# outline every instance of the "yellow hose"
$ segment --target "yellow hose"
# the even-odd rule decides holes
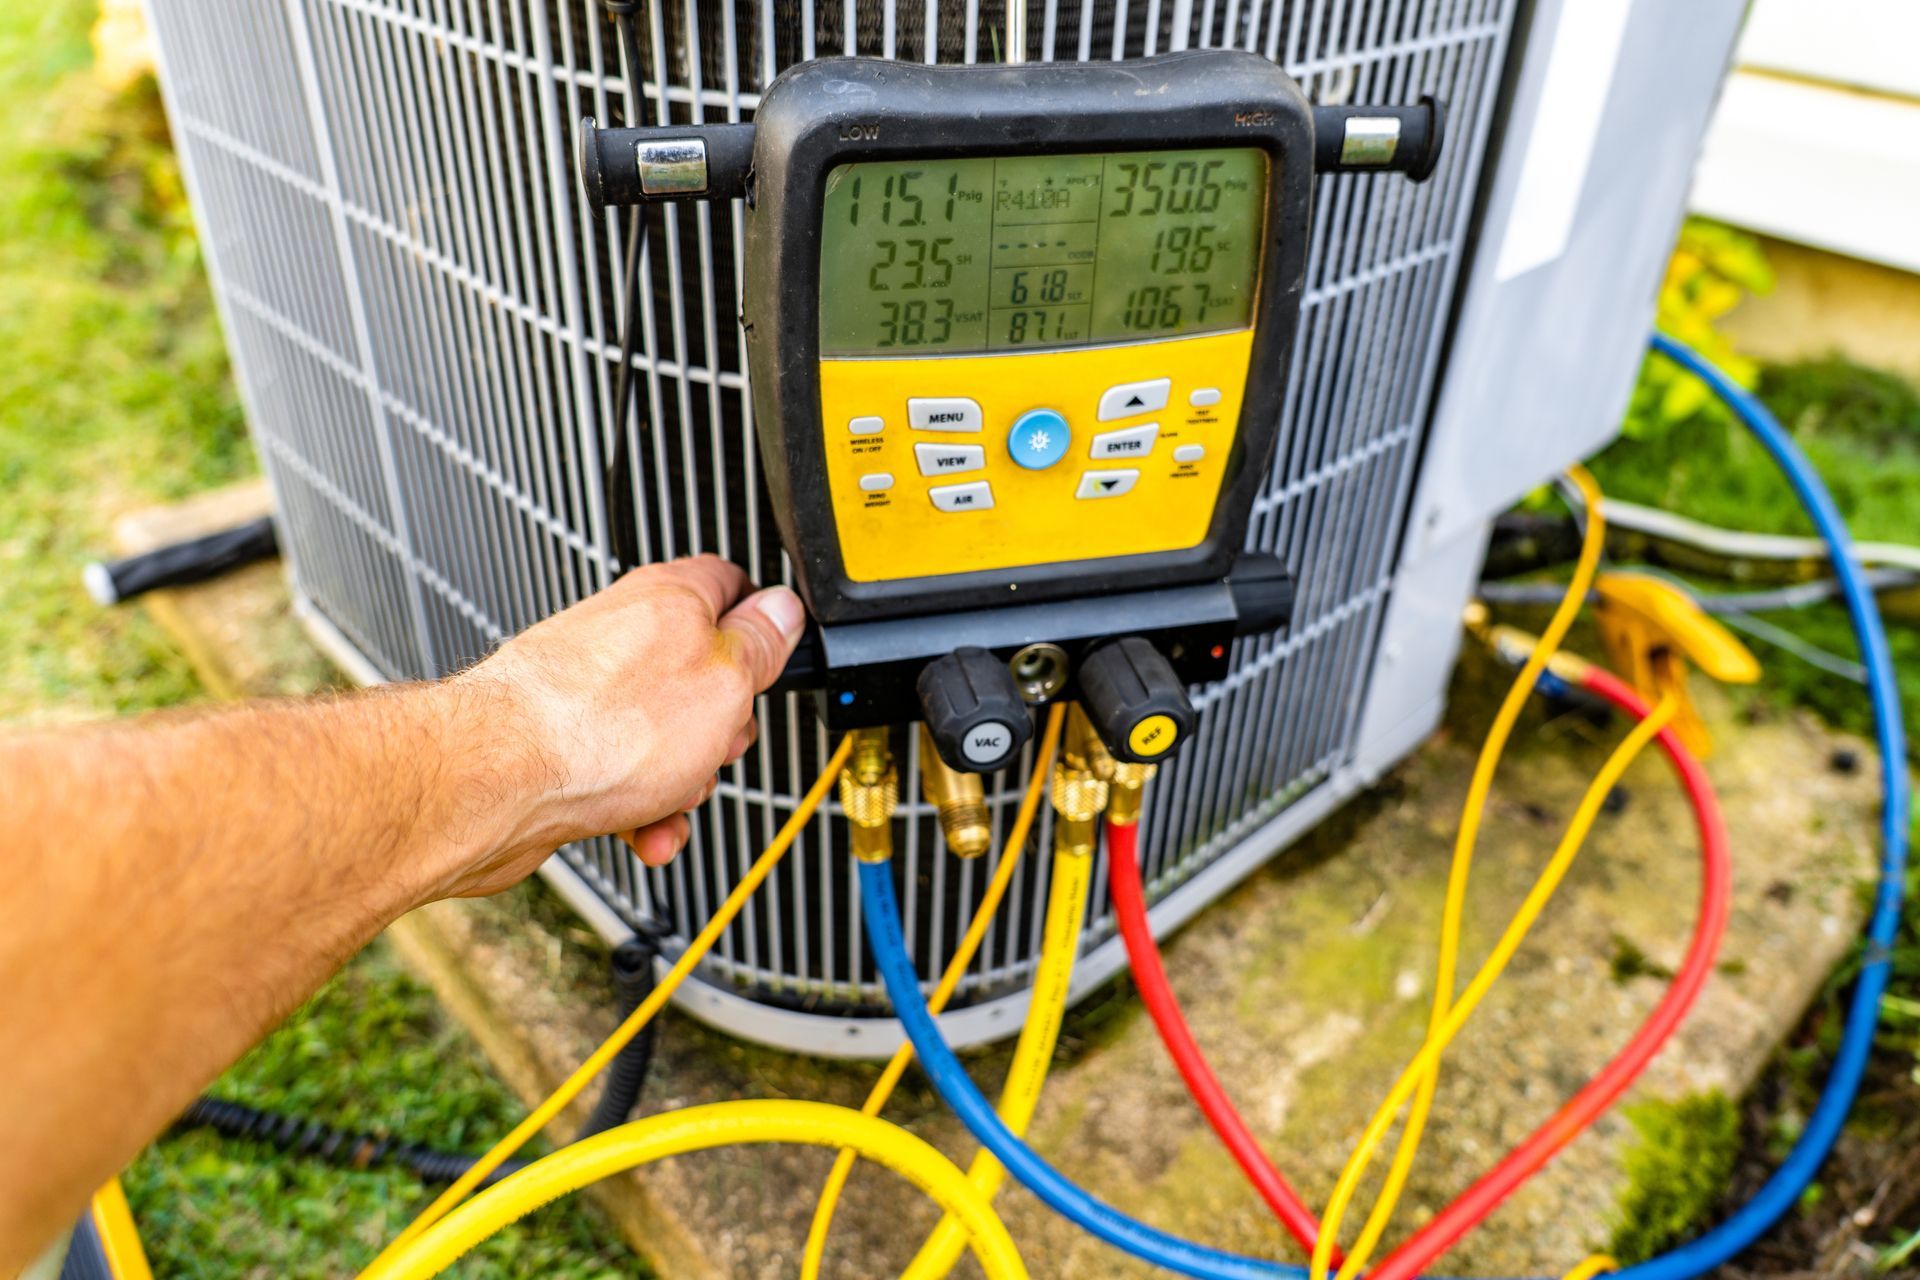
[[[1558,847],[1492,951],[1463,994],[1409,1064],[1371,1120],[1337,1184],[1323,1220],[1322,1232],[1314,1254],[1314,1274],[1324,1276],[1327,1264],[1326,1253],[1363,1174],[1397,1112],[1434,1066],[1510,961],[1576,857],[1605,800],[1634,758],[1676,714],[1678,702],[1669,694],[1620,743],[1590,785]]]
[[[1605,542],[1601,491],[1590,473],[1576,464],[1566,472],[1581,494],[1587,514],[1581,552],[1563,598],[1502,702],[1480,750],[1457,831],[1442,918],[1442,929],[1428,1039],[1437,1034],[1451,1007],[1456,979],[1464,906],[1478,831],[1495,773],[1516,724],[1538,680],[1578,616],[1597,573]],[[1372,1255],[1386,1229],[1412,1167],[1437,1088],[1439,1055],[1434,1055],[1432,1067],[1423,1073],[1382,1189],[1339,1274],[1339,1280],[1352,1280]],[[1312,1259],[1311,1280],[1326,1280],[1336,1233],[1323,1227]],[[1354,1175],[1370,1154],[1355,1150],[1341,1176]]]
[[[401,1246],[391,1247],[362,1274],[361,1280],[418,1280],[438,1274],[498,1230],[544,1204],[589,1184],[647,1162],[720,1146],[753,1143],[785,1143],[845,1147],[902,1175],[939,1204],[956,1221],[989,1280],[1026,1280],[1028,1273],[1004,1224],[954,1165],[929,1144],[893,1124],[841,1107],[805,1101],[760,1100],[720,1103],[679,1110],[623,1125],[560,1149],[479,1194]]]
[[[1024,1135],[1034,1112],[1054,1054],[1065,1011],[1090,888],[1093,857],[1083,854],[1068,854],[1055,857],[1041,955],[1037,963],[1030,1006],[996,1109],[1013,1134]],[[903,1274],[902,1280],[939,1280],[950,1272],[968,1243],[961,1222],[950,1212],[938,1225]],[[974,1190],[990,1203],[1005,1180],[1004,1166],[984,1148],[972,1160],[967,1176]]]
[[[939,1014],[949,1002],[978,951],[1019,866],[1035,816],[1046,793],[1049,774],[1064,722],[1065,703],[1052,706],[1035,758],[1032,778],[1022,800],[1000,861],[983,894],[982,900],[928,1002],[929,1012]],[[840,1151],[824,1185],[810,1228],[802,1259],[801,1280],[818,1280],[834,1211],[858,1155],[850,1148]],[[900,1046],[873,1087],[861,1109],[863,1115],[878,1116],[915,1056],[911,1043]]]
[[[1563,1276],[1561,1280],[1592,1280],[1599,1275],[1618,1270],[1619,1263],[1609,1255],[1596,1253],[1583,1260]]]
[[[659,1012],[683,980],[692,972],[803,830],[834,785],[852,747],[850,735],[841,741],[820,775],[767,847],[643,1003],[602,1044],[587,1060],[513,1130],[472,1165],[391,1242],[373,1264],[375,1269],[443,1216],[565,1108]]]

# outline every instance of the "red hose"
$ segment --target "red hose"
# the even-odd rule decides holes
[[[1539,1129],[1430,1222],[1369,1272],[1369,1280],[1410,1280],[1494,1210],[1512,1192],[1606,1111],[1644,1069],[1690,1010],[1712,969],[1728,917],[1731,873],[1727,834],[1717,800],[1705,771],[1669,728],[1659,733],[1659,743],[1675,767],[1694,807],[1701,840],[1703,868],[1699,914],[1691,946],[1673,983],[1631,1042],[1596,1076]],[[1649,709],[1630,687],[1606,672],[1593,667],[1582,681],[1584,687],[1634,716],[1645,718]]]
[[[1141,998],[1165,1046],[1197,1105],[1263,1200],[1304,1249],[1311,1250],[1318,1232],[1318,1220],[1265,1154],[1226,1095],[1194,1039],[1169,984],[1161,956],[1149,928],[1138,861],[1137,826],[1108,823],[1110,891],[1119,928]]]

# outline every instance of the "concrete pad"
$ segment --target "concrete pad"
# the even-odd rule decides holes
[[[1492,699],[1510,676],[1474,656],[1462,667],[1447,727],[1383,782],[1169,940],[1168,968],[1201,1040],[1256,1131],[1313,1203],[1322,1200],[1367,1115],[1420,1040],[1454,822]],[[1616,959],[1639,953],[1654,967],[1677,964],[1691,930],[1699,863],[1690,814],[1661,760],[1650,754],[1627,775],[1625,808],[1606,817],[1530,941],[1450,1056],[1433,1124],[1395,1235],[1424,1219],[1548,1115],[1628,1038],[1663,989],[1657,977],[1617,977]],[[1875,781],[1867,764],[1848,774],[1828,765],[1836,746],[1872,753],[1799,714],[1748,722],[1728,696],[1697,689],[1721,751],[1708,763],[1727,812],[1736,860],[1734,907],[1720,967],[1691,1018],[1639,1087],[1639,1097],[1744,1089],[1848,949],[1863,907],[1854,888],[1874,866]],[[1279,1257],[1294,1254],[1190,1105],[1125,982],[1113,982],[1074,1012],[1033,1130],[1034,1144],[1065,1171],[1128,1212],[1211,1244]],[[599,944],[537,884],[494,900],[438,903],[395,926],[395,940],[530,1101],[564,1076],[614,1024]],[[650,1169],[615,1194],[615,1219],[666,1276],[791,1277],[829,1152],[753,1147],[687,1157]],[[1476,965],[1551,850],[1589,777],[1623,730],[1571,715],[1548,721],[1537,706],[1523,723],[1487,815],[1468,914],[1467,963]],[[1444,1262],[1447,1272],[1558,1274],[1608,1237],[1625,1123],[1610,1118],[1576,1144]],[[650,1111],[732,1097],[804,1097],[858,1105],[877,1068],[809,1060],[741,1044],[671,1016],[643,1105]],[[903,1183],[864,1165],[852,1181],[836,1225],[829,1275],[893,1275],[935,1216]],[[1000,1200],[1035,1277],[1150,1274],[1052,1216],[1020,1188]],[[965,1162],[973,1147],[915,1074],[888,1113]],[[262,588],[232,580],[193,590],[219,616],[276,615],[228,594]],[[997,1091],[1005,1049],[967,1055],[985,1090]]]

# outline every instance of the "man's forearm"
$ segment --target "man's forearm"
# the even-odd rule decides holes
[[[309,703],[265,704],[0,743],[0,778],[8,789],[10,910],[0,937],[0,977],[14,1045],[0,1057],[0,1092],[18,1104],[9,1140],[0,1150],[0,1275],[48,1229],[48,1218],[116,1170],[208,1081],[270,1028],[389,920],[442,892],[462,868],[511,837],[540,762],[518,741],[485,682],[410,686]],[[107,1089],[76,1089],[76,1082],[113,1082]]]
[[[0,1130],[0,1277],[9,1276],[194,1095],[386,923],[413,906],[439,897],[497,892],[523,879],[560,843],[594,834],[623,833],[645,863],[663,865],[689,837],[688,813],[717,786],[717,770],[752,743],[754,697],[777,677],[805,625],[800,600],[783,587],[755,591],[742,570],[711,556],[641,568],[514,638],[477,667],[447,680],[310,703],[266,704],[75,731],[51,730],[0,743],[0,795],[7,821],[5,923],[0,925]]]

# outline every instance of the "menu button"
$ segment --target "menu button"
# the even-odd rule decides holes
[[[962,432],[977,432],[981,430],[983,420],[981,408],[975,399],[959,397],[942,397],[938,398],[909,398],[908,403],[908,416],[911,427],[916,430]]]

